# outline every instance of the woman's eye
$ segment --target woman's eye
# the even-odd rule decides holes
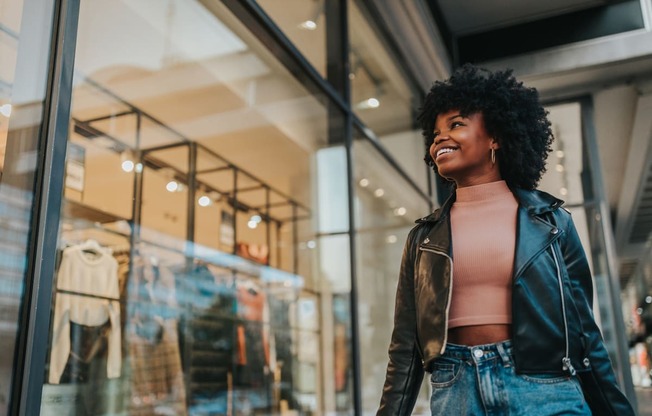
[[[464,125],[460,122],[456,121],[451,123],[451,129]]]

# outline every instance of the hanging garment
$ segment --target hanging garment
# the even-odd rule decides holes
[[[261,379],[257,376],[262,374],[266,367],[270,362],[268,338],[269,332],[264,324],[268,321],[269,311],[265,294],[257,284],[248,278],[242,278],[237,281],[237,316],[243,320],[238,324],[236,335],[237,349],[237,364],[247,367],[238,372],[244,377],[246,372],[246,379]],[[238,379],[245,380],[241,377],[236,377],[236,384]]]
[[[161,339],[157,341],[141,337],[135,333],[128,333],[128,345],[130,361],[131,399],[129,406],[129,414],[133,416],[140,415],[144,416],[156,414],[163,411],[172,414],[181,416],[187,414],[185,388],[178,341],[176,320],[171,319],[163,322],[163,331]]]
[[[87,250],[84,245],[67,247],[63,252],[57,278],[57,292],[54,314],[52,345],[50,356],[49,382],[53,384],[59,383],[72,351],[78,357],[83,357],[89,353],[72,349],[96,343],[98,337],[106,336],[106,377],[115,379],[121,375],[121,340],[119,290],[116,260],[109,254],[100,249]],[[71,323],[86,327],[82,330],[71,331]],[[99,329],[108,323],[110,328],[106,331]],[[74,337],[89,337],[92,339],[71,339]]]
[[[183,415],[187,414],[185,389],[178,336],[178,308],[173,273],[166,267],[160,265],[156,257],[139,256],[134,259],[133,281],[130,290],[130,317],[126,343],[129,351],[130,393],[129,414],[133,416],[140,415],[166,414]]]
[[[182,341],[182,355],[187,374],[189,413],[200,415],[215,415],[232,414],[230,407],[232,391],[232,378],[234,362],[234,341],[235,291],[231,271],[212,271],[204,264],[197,262],[190,267],[179,270],[176,276],[178,298],[185,312],[184,317],[180,324]]]

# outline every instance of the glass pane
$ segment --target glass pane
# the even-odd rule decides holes
[[[414,128],[414,107],[422,98],[415,96],[396,64],[389,54],[386,47],[361,9],[360,2],[349,0],[350,22],[349,28],[352,105],[355,113],[366,126],[373,132],[403,169],[424,192],[428,194],[428,169],[423,161],[426,151],[420,130]]]
[[[610,355],[616,374],[621,374],[628,363],[623,363],[618,351],[619,340],[618,327],[623,324],[617,321],[614,312],[614,300],[619,296],[614,294],[611,282],[617,276],[611,276],[605,232],[612,232],[604,226],[599,203],[593,195],[592,169],[583,144],[581,104],[576,102],[547,107],[555,139],[552,145],[553,150],[548,159],[547,171],[541,181],[540,188],[567,202],[565,208],[570,209],[592,272],[594,287],[594,302],[595,316],[605,340],[605,345]]]
[[[322,149],[317,153],[318,201],[318,228],[320,233],[317,243],[319,248],[318,265],[323,277],[319,284],[322,289],[323,330],[324,380],[324,392],[323,411],[327,414],[351,414],[353,406],[353,366],[351,313],[351,268],[348,206],[346,149],[341,145]],[[342,134],[340,130],[341,125],[334,122],[329,133],[335,142],[341,142]]]
[[[286,0],[282,1],[274,0],[258,0],[256,1],[280,28],[301,53],[323,77],[326,77],[326,19],[324,11],[324,0]]]
[[[374,412],[379,405],[388,361],[387,353],[393,326],[394,307],[399,268],[404,245],[409,231],[414,225],[414,220],[429,214],[429,205],[408,185],[401,178],[372,146],[366,140],[356,140],[353,147],[356,205],[357,280],[359,297],[358,308],[360,334],[362,403],[365,412]],[[415,414],[428,414],[429,402],[425,386],[415,408]]]
[[[34,209],[34,187],[39,141],[43,139],[41,133],[52,25],[52,4],[18,0],[0,0],[0,254],[0,352],[0,415],[7,414],[10,398],[14,366],[21,364],[13,362],[18,331],[24,328],[20,321],[19,310],[24,292],[31,219]]]
[[[540,189],[550,193],[565,201],[567,205],[581,204],[585,200],[581,173],[585,168],[585,156],[582,149],[582,137],[581,110],[580,103],[571,103],[547,107],[555,139],[552,145],[553,152],[548,156],[547,171],[544,175],[539,185]]]
[[[57,273],[48,378],[44,387],[43,414],[207,415],[220,414],[317,414],[334,401],[333,281],[347,280],[349,263],[339,264],[343,246],[329,247],[329,236],[323,237],[328,221],[316,215],[323,210],[336,219],[331,231],[348,224],[346,199],[332,197],[320,189],[341,179],[341,172],[325,177],[324,155],[329,152],[329,123],[337,118],[323,106],[323,97],[311,95],[221,3],[190,0],[154,1],[98,0],[81,4],[72,105],[72,130],[67,157],[68,175],[60,234],[61,260]]]
[[[641,394],[639,401],[648,394],[652,385],[651,345],[652,339],[650,335],[650,325],[652,310],[652,239],[647,240],[639,265],[629,279],[621,294],[622,310],[625,321],[630,349],[630,361],[633,385],[637,388],[637,395]]]

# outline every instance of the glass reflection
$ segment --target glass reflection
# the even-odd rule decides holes
[[[8,413],[14,369],[22,364],[14,362],[18,330],[27,330],[19,311],[23,299],[28,261],[28,251],[32,217],[39,144],[43,140],[41,128],[45,95],[53,12],[51,5],[47,2],[38,3],[19,0],[0,0],[0,97],[0,351],[0,415]]]
[[[415,220],[429,213],[429,203],[408,186],[367,140],[359,139],[354,142],[353,150],[356,204],[356,228],[358,303],[359,329],[360,333],[362,404],[365,412],[376,412],[380,401],[387,363],[387,352],[393,326],[394,306],[399,267],[404,244]],[[415,408],[415,413],[428,411],[428,397],[422,393]]]
[[[325,256],[316,227],[316,205],[323,204],[338,211],[335,201],[318,201],[317,154],[327,146],[327,113],[319,98],[308,93],[220,2],[139,0],[89,2],[81,4],[64,202],[60,240],[62,262],[58,269],[48,377],[44,390],[42,414],[171,414],[178,415],[316,413],[324,406],[328,380],[323,359],[324,326],[332,327],[332,318],[325,313],[320,263]]]

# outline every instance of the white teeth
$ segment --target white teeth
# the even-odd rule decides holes
[[[455,151],[457,149],[449,148],[443,148],[439,150],[438,150],[436,154],[436,157],[439,157],[441,154],[448,153]]]

